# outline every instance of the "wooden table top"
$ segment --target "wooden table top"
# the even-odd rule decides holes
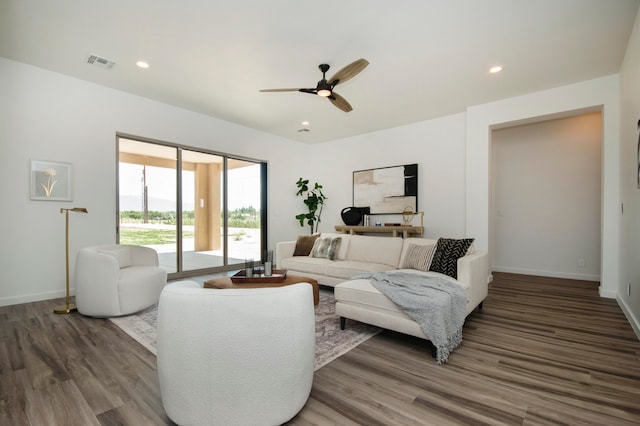
[[[246,283],[233,283],[230,276],[215,278],[208,280],[204,282],[204,288],[228,289],[229,288],[254,288],[277,287],[305,282],[310,284],[313,288],[314,305],[319,304],[319,286],[317,280],[312,278],[293,275],[287,275],[284,280],[280,281],[272,282]]]

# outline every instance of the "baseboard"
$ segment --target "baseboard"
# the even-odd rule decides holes
[[[550,277],[559,278],[600,282],[600,276],[593,275],[587,274],[580,274],[560,272],[539,270],[514,268],[494,266],[491,271],[497,272],[501,272],[518,274]]]
[[[621,308],[627,319],[631,325],[635,333],[640,341],[640,321],[635,316],[624,300],[616,296],[616,301]]]
[[[59,298],[66,296],[66,290],[58,290],[51,292],[35,293],[13,297],[0,298],[0,306],[7,306],[20,304],[34,302]],[[74,292],[70,290],[70,294],[73,296]]]
[[[603,298],[605,298],[616,299],[618,295],[617,291],[609,290],[605,290],[601,285],[599,288],[599,295]]]

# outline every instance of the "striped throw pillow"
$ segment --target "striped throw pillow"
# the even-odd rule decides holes
[[[407,251],[405,259],[401,268],[407,268],[425,271],[429,271],[433,256],[436,248],[436,244],[424,245],[410,244]]]

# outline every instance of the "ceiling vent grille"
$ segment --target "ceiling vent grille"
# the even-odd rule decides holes
[[[106,69],[111,69],[115,64],[115,62],[110,60],[106,58],[100,57],[96,55],[90,55],[87,59],[87,63],[90,64],[94,65],[99,66]]]

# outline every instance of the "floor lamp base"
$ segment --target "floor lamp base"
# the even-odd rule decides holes
[[[68,314],[73,312],[77,312],[77,308],[75,304],[69,304],[59,307],[55,308],[53,312],[56,314]]]

